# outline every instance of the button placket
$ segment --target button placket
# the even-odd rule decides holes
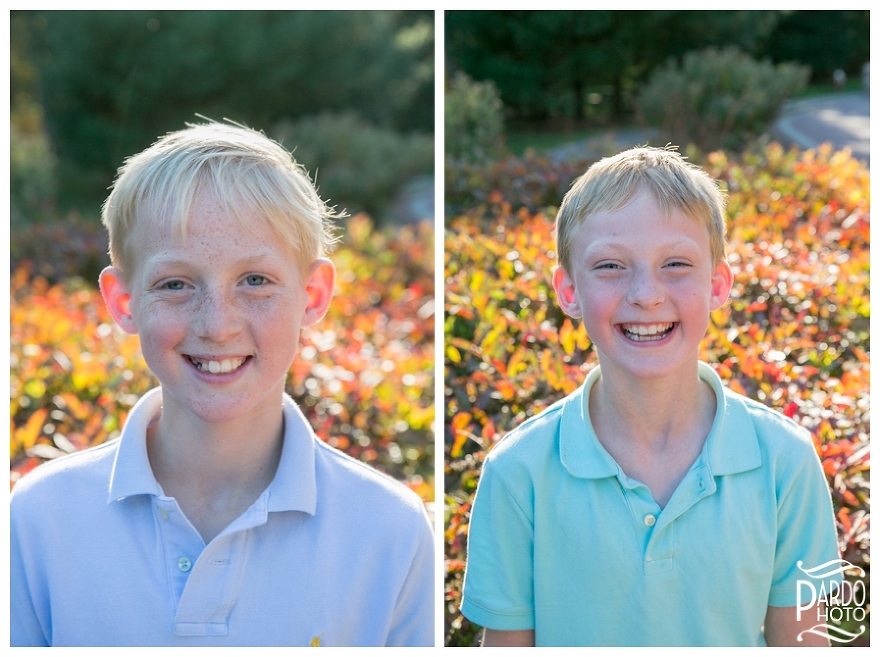
[[[671,571],[674,566],[674,524],[670,523],[662,527],[655,527],[650,538],[645,554],[645,576],[651,576]]]
[[[166,570],[171,594],[176,606],[179,602],[197,561],[204,547],[201,538],[180,510],[174,498],[158,497],[154,502],[158,519],[158,526],[166,561]]]
[[[629,477],[621,471],[618,477],[622,492],[631,515],[635,532],[638,538],[641,554],[646,555],[654,530],[654,526],[661,512],[660,508],[654,500],[648,487],[644,484]]]
[[[233,607],[243,580],[241,575],[246,559],[248,531],[242,530],[231,534],[223,533],[206,547],[190,574],[176,611],[174,630],[178,635],[210,635],[226,633],[229,615]]]

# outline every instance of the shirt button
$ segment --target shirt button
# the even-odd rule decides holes
[[[192,563],[190,559],[186,557],[181,557],[178,561],[177,565],[179,570],[183,572],[187,572],[192,568]]]
[[[162,519],[166,520],[169,518],[169,514],[163,509],[160,508],[158,511],[159,514]]]
[[[644,524],[649,527],[653,526],[654,525],[656,521],[656,517],[655,516],[651,514],[647,514],[644,518]]]

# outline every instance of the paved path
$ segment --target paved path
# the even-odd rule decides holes
[[[411,180],[399,192],[392,205],[392,212],[397,224],[415,223],[425,220],[433,221],[435,204],[434,181],[434,176],[420,176]]]
[[[824,142],[831,142],[837,150],[848,146],[855,157],[870,164],[869,98],[867,93],[853,92],[801,99],[788,103],[783,109],[782,114],[770,131],[772,136],[786,144],[794,143],[803,148],[813,148]]]

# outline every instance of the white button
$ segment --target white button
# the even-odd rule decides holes
[[[656,520],[655,516],[651,514],[647,514],[644,518],[644,522],[646,526],[652,526],[655,524]]]
[[[169,518],[169,514],[163,509],[161,507],[158,511],[159,514],[162,519],[166,520]]]
[[[186,557],[181,557],[178,561],[178,567],[180,571],[184,572],[188,572],[192,567],[192,563],[190,559]]]

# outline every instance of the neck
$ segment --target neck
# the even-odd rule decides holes
[[[600,379],[594,384],[590,397],[590,416],[601,443],[608,449],[610,442],[649,452],[659,452],[673,448],[681,442],[693,443],[692,434],[697,433],[704,439],[714,419],[716,400],[711,387],[699,378],[698,367],[695,362],[694,367],[661,379],[634,379],[617,376],[614,370],[602,371]]]
[[[676,377],[665,377],[661,380],[628,380],[615,377],[613,370],[607,377],[605,370],[592,388],[589,401],[590,415],[597,439],[627,475],[648,486],[656,503],[664,508],[688,470],[699,456],[714,420],[716,401],[712,388],[700,379],[696,365],[693,370]]]
[[[284,422],[280,404],[274,405],[274,412],[265,412],[223,423],[208,422],[163,401],[163,410],[157,421],[148,429],[147,448],[152,470],[165,495],[175,498],[184,513],[207,543],[254,502],[273,480],[280,458],[283,442]]]

